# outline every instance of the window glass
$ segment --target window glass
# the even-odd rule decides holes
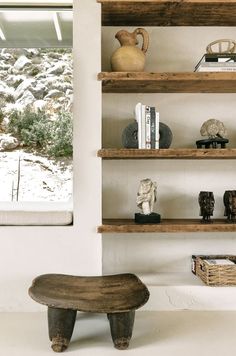
[[[72,140],[73,132],[72,107],[73,101],[72,66],[72,12],[67,10],[59,12],[55,11],[15,11],[11,10],[0,13],[0,129],[0,201],[21,201],[58,202],[72,200],[72,179],[73,163],[72,159],[73,151]]]

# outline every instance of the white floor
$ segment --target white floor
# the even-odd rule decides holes
[[[111,340],[109,330],[109,325],[105,315],[83,314],[78,315],[72,340],[68,350],[63,354],[86,356],[106,355],[110,356],[125,352],[126,354],[138,356],[148,356],[152,355],[165,356],[191,355],[192,356],[226,356],[234,353],[236,344],[236,312],[194,312],[184,311],[182,312],[137,312],[136,319],[132,339],[128,350],[122,351],[114,349]],[[47,328],[46,313],[0,313],[0,356],[32,356],[36,355],[47,356],[55,354],[51,349],[47,333]]]

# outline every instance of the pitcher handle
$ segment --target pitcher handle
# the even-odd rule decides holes
[[[137,28],[135,31],[135,35],[137,36],[138,35],[142,35],[143,39],[142,51],[145,53],[146,53],[149,45],[149,37],[148,33],[145,29],[141,28]]]

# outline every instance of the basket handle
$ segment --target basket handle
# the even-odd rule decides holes
[[[200,267],[201,271],[205,272],[205,265],[202,263],[200,263]]]

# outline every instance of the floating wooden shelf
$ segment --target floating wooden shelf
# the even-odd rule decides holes
[[[110,160],[117,159],[236,159],[236,148],[226,149],[193,149],[189,148],[163,149],[114,149],[108,148],[110,149],[100,149],[97,154],[97,156],[106,159]]]
[[[134,72],[102,72],[98,74],[98,80],[102,81],[103,93],[236,93],[236,72],[196,72],[160,73]]]
[[[105,26],[235,26],[236,22],[236,0],[180,0],[148,0],[96,0],[102,4],[102,25]]]
[[[98,227],[98,232],[101,233],[167,233],[190,232],[236,232],[236,224],[230,224],[226,222],[226,219],[214,219],[212,224],[207,224],[201,223],[201,219],[163,219],[160,224],[136,224],[133,219],[104,219],[102,225]]]

